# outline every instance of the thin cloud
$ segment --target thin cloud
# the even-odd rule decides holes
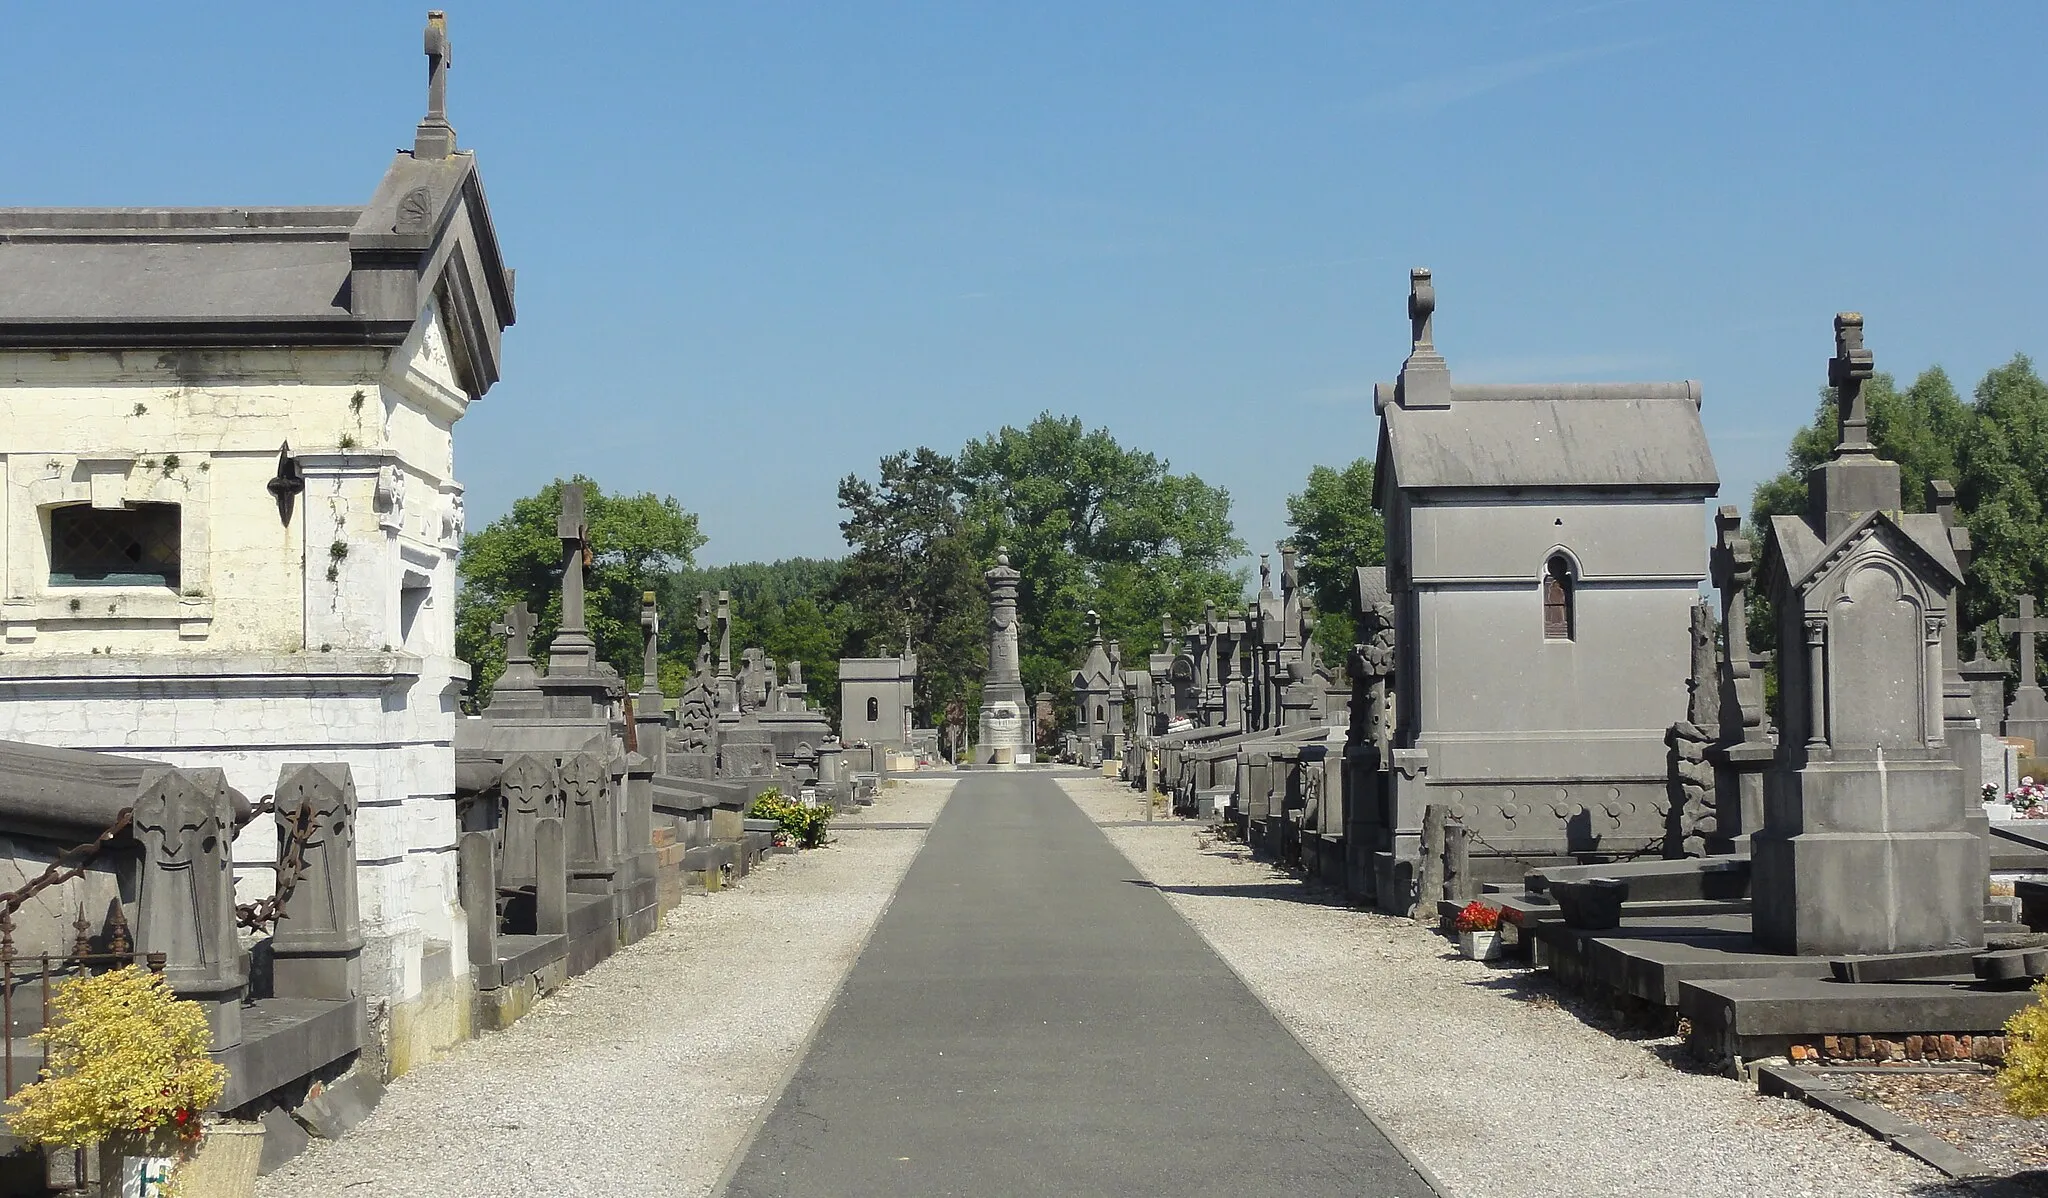
[[[1650,46],[1662,39],[1641,39],[1632,41],[1567,50],[1496,63],[1480,64],[1439,75],[1408,82],[1362,101],[1356,110],[1361,114],[1418,113],[1432,112],[1527,80],[1590,62]]]

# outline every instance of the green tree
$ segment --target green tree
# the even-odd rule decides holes
[[[2018,594],[2048,595],[2048,495],[2040,481],[2048,476],[2048,389],[2028,358],[2022,355],[1988,373],[1974,391],[1976,421],[1963,447],[1957,502],[1971,535],[1974,553],[1962,607],[1962,628],[1980,628],[2016,610]]]
[[[678,688],[687,681],[689,663],[693,662],[700,638],[695,623],[699,594],[724,590],[732,596],[734,653],[748,646],[760,647],[785,670],[792,660],[802,664],[809,697],[836,720],[838,705],[838,660],[842,655],[849,614],[830,598],[843,572],[844,563],[836,559],[791,558],[768,563],[755,562],[679,570],[668,576],[663,587],[664,653],[674,653],[679,663],[671,675]]]
[[[1210,601],[1226,607],[1242,603],[1245,579],[1225,564],[1245,551],[1230,522],[1228,492],[1191,474],[1176,474],[1155,454],[1121,446],[1106,429],[1086,430],[1080,419],[1043,413],[1023,429],[1008,426],[965,445],[958,458],[958,479],[967,530],[982,560],[991,561],[998,546],[1007,546],[1012,564],[1022,573],[1019,599],[1022,666],[1027,689],[1053,691],[1065,712],[1070,673],[1078,666],[1090,635],[1087,611],[1101,614],[1105,636],[1122,641],[1127,663],[1158,642],[1161,616],[1190,621]]]
[[[922,447],[884,457],[875,483],[851,474],[840,482],[839,502],[846,515],[840,527],[852,551],[828,600],[843,608],[845,656],[879,656],[901,652],[907,637],[919,660],[915,715],[920,724],[931,724],[955,702],[967,714],[977,710],[981,675],[985,667],[987,606],[979,559],[968,537],[960,503],[960,481],[953,458]]]
[[[1316,604],[1318,624],[1316,637],[1326,664],[1340,665],[1354,641],[1353,593],[1357,568],[1385,564],[1385,533],[1383,519],[1373,504],[1374,470],[1372,461],[1360,457],[1341,470],[1319,465],[1312,468],[1303,491],[1287,498],[1288,519],[1297,553],[1297,569]]]
[[[563,554],[556,527],[564,481],[558,479],[533,495],[516,501],[511,511],[465,538],[458,569],[461,584],[457,600],[457,652],[473,669],[473,692],[484,701],[504,667],[504,645],[490,630],[509,604],[524,599],[537,617],[533,648],[539,656],[561,623],[560,584]],[[631,681],[639,679],[642,663],[642,636],[639,624],[642,591],[655,588],[667,573],[689,565],[704,542],[695,515],[684,511],[673,497],[607,495],[592,481],[580,475],[570,481],[583,484],[590,559],[585,571],[585,622],[601,657]]]

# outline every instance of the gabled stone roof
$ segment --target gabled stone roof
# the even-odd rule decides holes
[[[1526,487],[1667,488],[1712,495],[1718,488],[1718,477],[1700,418],[1700,388],[1695,382],[1527,385],[1453,385],[1448,406],[1411,409],[1383,401],[1380,457],[1405,489]]]
[[[1411,271],[1412,348],[1397,382],[1375,386],[1375,407],[1381,421],[1376,467],[1376,500],[1384,509],[1390,490],[1538,488],[1595,489],[1658,489],[1695,497],[1715,494],[1719,480],[1700,418],[1701,390],[1696,382],[1520,384],[1456,384],[1433,339],[1434,288],[1429,271]]]
[[[1791,588],[1806,589],[1842,556],[1843,552],[1876,528],[1885,527],[1895,530],[1909,546],[1946,574],[1951,587],[1961,585],[1964,573],[1951,545],[1949,529],[1939,515],[1876,510],[1865,512],[1835,536],[1823,541],[1802,516],[1774,516],[1769,520],[1771,533],[1766,548],[1764,569],[1781,568]]]
[[[429,21],[430,105],[413,150],[398,152],[367,205],[357,207],[0,209],[0,349],[142,349],[179,347],[400,345],[431,304],[448,330],[456,371],[473,399],[498,380],[501,331],[514,322],[513,272],[504,267],[473,153],[454,149],[454,133],[442,113],[447,47],[438,12]]]

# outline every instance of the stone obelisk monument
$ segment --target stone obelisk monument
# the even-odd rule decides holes
[[[988,665],[981,696],[977,761],[984,764],[1010,764],[1031,762],[1034,748],[1033,731],[1027,716],[1029,709],[1021,678],[1017,625],[1017,597],[1020,574],[1009,565],[1006,550],[998,548],[997,565],[985,573],[990,600]]]

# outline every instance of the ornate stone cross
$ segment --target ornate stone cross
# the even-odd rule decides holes
[[[2024,688],[2037,687],[2035,649],[2035,636],[2048,630],[2048,622],[2036,618],[2034,610],[2034,596],[2021,594],[2018,598],[2019,618],[2000,617],[1999,627],[2004,636],[2018,636],[2018,649],[2021,669],[2019,685]]]
[[[1838,443],[1831,456],[1872,453],[1875,447],[1868,441],[1868,416],[1866,402],[1862,392],[1864,382],[1873,377],[1875,356],[1863,345],[1863,319],[1860,313],[1842,312],[1835,317],[1836,353],[1829,363],[1829,382],[1837,391]]]

